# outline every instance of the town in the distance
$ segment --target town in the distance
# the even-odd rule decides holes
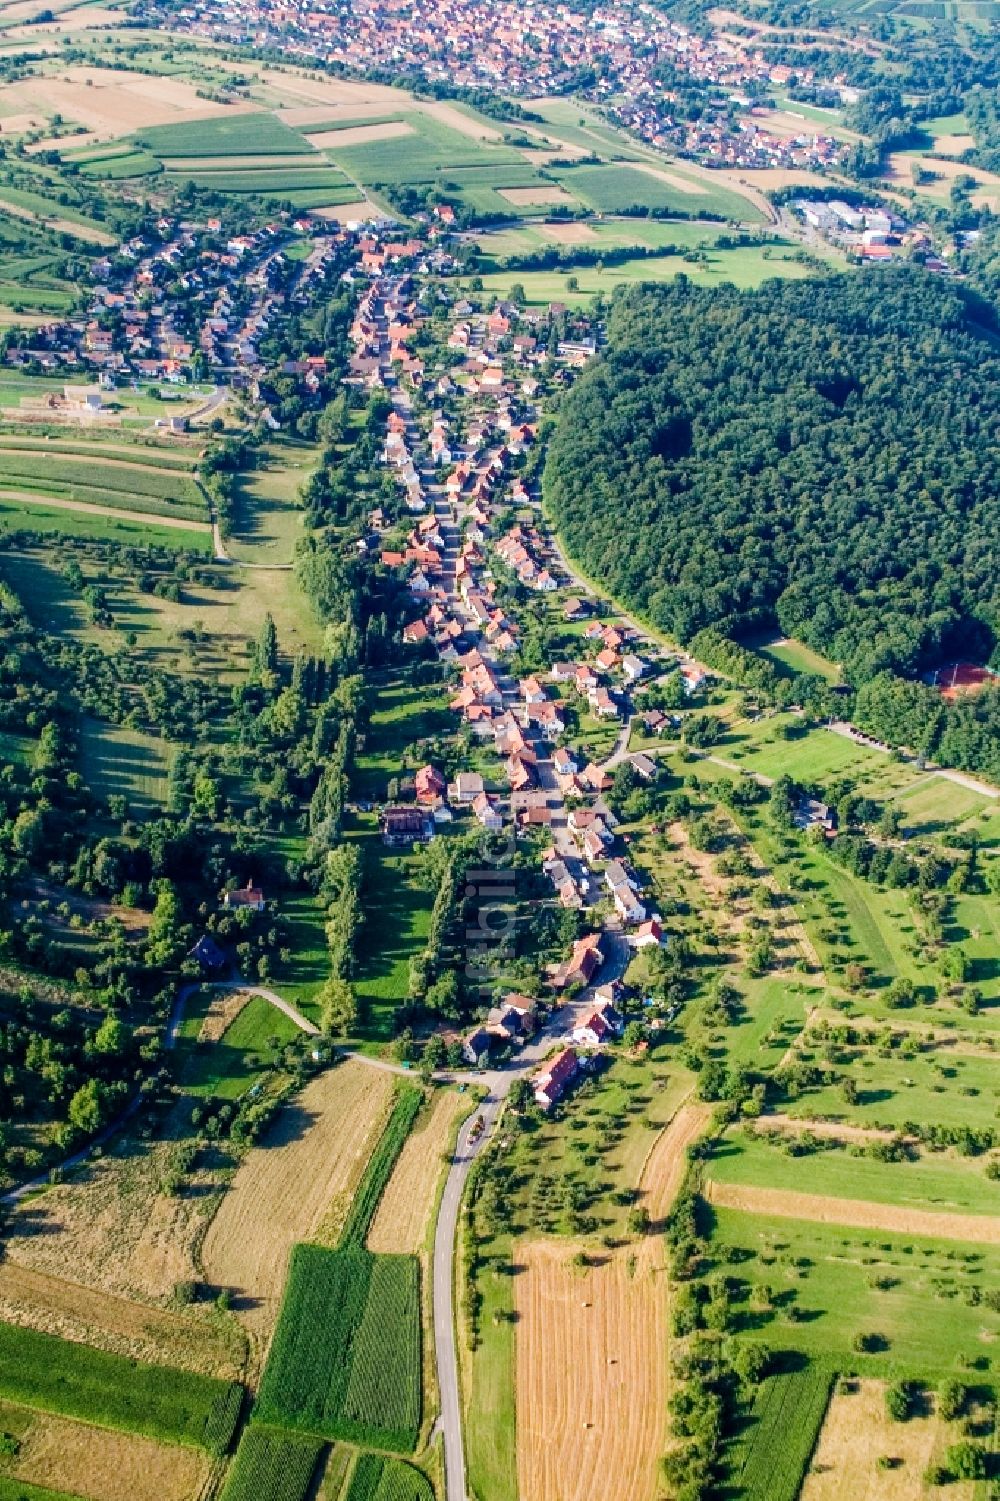
[[[512,0],[17,0],[0,21],[0,1501],[997,1501],[1000,1489],[1000,728],[1000,22],[992,0],[680,0],[521,5]]]

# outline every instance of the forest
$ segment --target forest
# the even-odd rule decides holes
[[[608,349],[563,402],[543,481],[548,509],[575,557],[664,629],[684,641],[709,624],[735,636],[777,625],[844,663],[856,682],[883,670],[911,673],[958,654],[985,659],[993,649],[1000,594],[997,544],[1000,362],[974,303],[908,270],[862,278],[833,277],[806,285],[772,282],[753,294],[695,289],[682,278],[670,288],[636,288],[617,299],[608,322]]]

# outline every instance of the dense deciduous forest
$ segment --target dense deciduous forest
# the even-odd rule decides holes
[[[901,270],[869,277],[767,285],[755,294],[697,289],[682,280],[670,287],[634,289],[614,304],[606,356],[586,373],[564,403],[544,478],[547,506],[575,557],[659,625],[684,641],[709,624],[735,635],[776,625],[844,663],[855,682],[886,669],[910,674],[949,656],[990,654],[1000,606],[1000,356],[961,295],[914,271]]]

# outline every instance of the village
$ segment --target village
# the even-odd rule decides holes
[[[646,4],[614,0],[585,14],[565,5],[525,9],[508,0],[489,0],[471,7],[452,0],[418,0],[399,6],[371,0],[359,7],[342,4],[275,4],[270,0],[232,0],[222,6],[194,0],[170,19],[196,38],[280,49],[304,62],[320,61],[368,76],[509,95],[518,99],[575,94],[607,109],[610,117],[655,147],[669,147],[711,165],[753,167],[816,167],[836,161],[842,142],[804,119],[798,132],[768,129],[768,111],[758,102],[769,87],[813,86],[818,79],[811,61],[799,70],[771,61],[752,39],[726,35],[707,38]],[[852,94],[842,75],[819,80],[837,101]],[[677,82],[697,95],[700,107],[690,115]],[[734,123],[733,104],[746,111]]]
[[[543,343],[543,315],[502,302],[485,311],[459,301],[434,371],[414,355],[427,314],[419,281],[371,236],[358,247],[370,278],[354,319],[347,382],[390,395],[382,459],[395,481],[406,544],[388,547],[383,537],[392,524],[384,507],[375,508],[357,545],[404,579],[413,607],[402,638],[415,657],[432,656],[449,668],[448,706],[457,725],[492,758],[493,775],[465,768],[448,780],[440,767],[425,763],[406,779],[408,801],[387,802],[379,812],[383,840],[394,848],[431,840],[455,826],[478,826],[487,842],[509,829],[536,849],[550,902],[577,915],[579,935],[562,961],[550,966],[543,997],[499,993],[461,1040],[463,1061],[476,1068],[516,1065],[530,1039],[535,1100],[548,1109],[625,1030],[623,977],[633,954],[668,941],[643,873],[630,862],[608,795],[620,767],[639,785],[656,785],[657,753],[627,751],[633,724],[648,737],[673,739],[682,717],[653,706],[657,686],[669,682],[687,707],[709,686],[706,671],[686,655],[667,649],[633,623],[603,618],[593,589],[569,572],[541,515],[535,481],[524,477],[537,438],[542,388],[569,382],[596,350],[598,330],[585,318],[554,346]],[[540,604],[553,611],[571,633],[577,650],[520,676],[512,670],[524,647],[525,625]],[[589,755],[587,727],[599,731],[607,744]]]

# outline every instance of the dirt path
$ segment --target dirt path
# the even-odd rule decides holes
[[[140,511],[132,511],[85,502],[51,497],[34,492],[0,489],[0,498],[26,502],[44,507],[136,523],[146,523],[153,526],[210,534],[212,529],[210,523],[206,522],[185,520],[177,517],[155,515]]]
[[[787,1218],[909,1236],[913,1235],[980,1244],[1000,1245],[1000,1218],[910,1209],[865,1201],[807,1194],[788,1190],[767,1189],[708,1181],[705,1187],[705,1198],[714,1205],[764,1216]]]

